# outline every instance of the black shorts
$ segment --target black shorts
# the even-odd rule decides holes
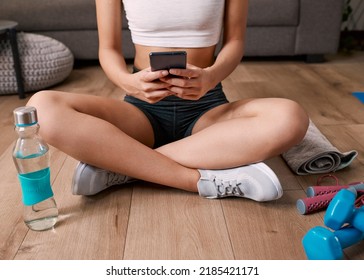
[[[153,128],[154,134],[154,148],[173,142],[191,135],[193,127],[200,117],[209,110],[222,104],[229,103],[223,91],[221,83],[219,83],[216,87],[208,92],[200,99],[196,101],[189,100],[185,100],[175,96],[169,96],[154,104],[143,101],[131,96],[126,96],[124,100],[140,109],[146,116],[149,120]]]

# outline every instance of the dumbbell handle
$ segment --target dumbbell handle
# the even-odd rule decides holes
[[[346,186],[341,186],[337,185],[335,186],[309,186],[306,191],[307,197],[311,197],[321,195],[338,192],[339,190],[348,188],[350,186],[344,185]]]
[[[297,208],[300,214],[307,214],[311,213],[327,208],[329,204],[337,193],[338,192],[334,192],[323,195],[298,199],[296,203]]]
[[[363,182],[360,182],[356,183],[352,183],[348,185],[341,185],[343,186],[338,185],[330,186],[309,186],[306,191],[306,193],[307,197],[311,197],[319,195],[324,195],[329,193],[336,192],[340,191],[342,189],[346,189],[350,187],[352,187],[356,189],[357,190],[364,190],[364,184]]]
[[[325,190],[325,188],[330,188],[331,192],[326,193],[326,194],[311,196],[302,199],[298,199],[296,203],[297,208],[300,214],[309,214],[321,210],[326,209],[338,192],[344,189],[355,190],[364,190],[364,186],[363,182],[358,184],[352,184],[345,186],[322,186],[308,187],[311,188],[315,188],[315,190]]]

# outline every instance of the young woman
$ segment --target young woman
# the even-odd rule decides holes
[[[198,193],[203,197],[214,198],[229,196],[243,197],[259,201],[275,200],[282,196],[282,188],[276,174],[261,161],[279,154],[301,141],[307,129],[308,117],[302,108],[293,101],[275,98],[241,100],[229,103],[223,92],[221,83],[236,67],[242,59],[247,16],[248,0],[96,0],[99,41],[99,57],[102,68],[113,83],[127,92],[126,100],[118,100],[102,97],[44,90],[32,96],[28,104],[37,108],[42,137],[50,144],[80,161],[75,171],[72,186],[72,194],[93,195],[112,185],[126,183],[135,178]],[[187,68],[155,71],[150,71],[149,52],[182,50],[187,52]],[[122,8],[125,9],[135,48],[134,73],[129,72],[121,50]],[[223,31],[223,46],[215,58],[214,52]]]

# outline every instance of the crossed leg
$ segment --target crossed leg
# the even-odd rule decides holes
[[[196,124],[190,137],[169,144],[161,147],[157,150],[180,164],[193,168],[216,169],[225,169],[261,161],[280,154],[301,141],[308,129],[308,117],[303,109],[296,103],[290,100],[277,98],[266,98],[264,99],[251,99],[238,101],[219,106],[207,112]]]
[[[94,96],[52,91],[44,91],[33,95],[28,104],[37,108],[40,126],[40,134],[49,144],[79,160],[98,167],[135,178],[189,191],[197,192],[197,185],[200,175],[197,169],[224,169],[260,161],[279,154],[298,142],[303,138],[308,126],[308,119],[301,107],[292,101],[279,99],[256,99],[244,100],[219,106],[205,113],[196,124],[190,137],[163,146],[156,149],[152,149],[154,138],[152,127],[144,114],[132,105],[120,100]]]

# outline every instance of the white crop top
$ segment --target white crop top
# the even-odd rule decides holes
[[[123,3],[132,37],[133,43],[141,45],[163,47],[184,47],[189,48],[207,47],[217,44],[220,38],[224,14],[224,0],[123,0]]]

